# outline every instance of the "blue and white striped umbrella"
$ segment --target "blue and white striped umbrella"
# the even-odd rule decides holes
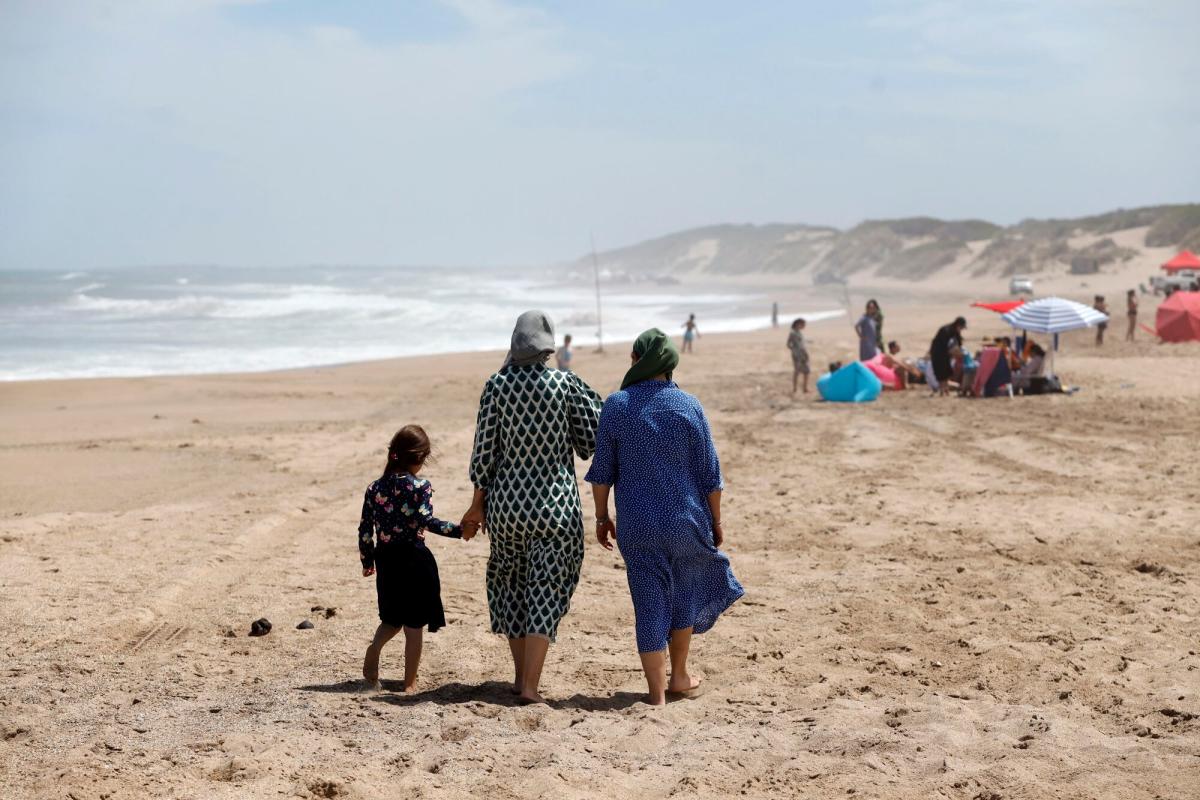
[[[1109,317],[1089,306],[1073,301],[1057,297],[1047,297],[1026,303],[1003,315],[1002,318],[1013,327],[1028,331],[1053,334],[1089,327],[1108,321]]]

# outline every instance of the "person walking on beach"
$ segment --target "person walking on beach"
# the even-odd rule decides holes
[[[799,378],[803,375],[803,393],[808,394],[808,382],[810,371],[809,356],[803,331],[806,326],[806,321],[802,318],[798,318],[793,321],[787,340],[787,346],[792,355],[793,365],[793,383],[792,394],[796,394]]]
[[[930,358],[933,373],[938,383],[938,392],[942,395],[949,394],[948,381],[956,375],[955,365],[961,370],[962,363],[962,332],[968,326],[964,317],[959,316],[951,323],[940,327],[930,345]]]
[[[375,575],[380,623],[364,658],[363,675],[368,687],[379,689],[379,664],[382,647],[403,629],[405,636],[404,692],[414,689],[422,650],[423,630],[427,626],[431,634],[446,624],[440,592],[440,580],[436,560],[424,542],[425,530],[447,537],[470,540],[478,528],[474,525],[461,526],[433,517],[431,484],[417,476],[431,452],[430,440],[421,426],[409,425],[400,429],[391,439],[383,474],[366,489],[358,531],[358,543],[364,578]]]
[[[513,692],[524,702],[542,703],[538,685],[547,653],[578,583],[584,553],[582,509],[572,454],[587,460],[593,453],[602,402],[598,394],[574,373],[548,369],[545,363],[555,351],[553,325],[545,312],[527,311],[518,318],[504,366],[486,381],[481,397],[469,476],[475,487],[473,502],[462,522],[482,525],[491,538],[486,583],[492,631],[507,637],[514,666]]]
[[[720,615],[745,593],[732,572],[728,557],[718,549],[724,539],[721,516],[722,477],[719,460],[702,406],[696,398],[680,390],[671,378],[680,358],[669,336],[659,329],[644,331],[633,344],[632,365],[623,379],[621,390],[607,397],[600,420],[595,456],[585,479],[593,485],[597,538],[602,547],[612,551],[614,538],[624,560],[634,609],[637,647],[647,682],[650,704],[663,705],[667,693],[684,693],[696,689],[702,681],[689,672],[687,661],[692,637],[710,630]],[[609,494],[615,489],[618,524],[609,514]]]
[[[777,328],[779,324],[779,307],[777,302],[773,302],[772,305],[771,320],[771,324],[773,328]]]
[[[572,336],[568,334],[563,337],[563,344],[555,353],[557,369],[564,371],[571,371],[571,363],[573,356],[573,352],[571,347],[572,341]]]
[[[874,300],[868,300],[865,311],[855,325],[855,331],[859,338],[859,361],[868,361],[876,356],[878,349],[877,323],[875,315],[879,308]]]
[[[1138,306],[1138,301],[1135,289],[1131,289],[1127,291],[1127,313],[1128,325],[1125,340],[1131,342],[1135,340],[1135,331],[1137,326]]]
[[[1106,315],[1108,314],[1107,306],[1103,295],[1095,295],[1093,308],[1098,311]],[[1107,327],[1107,322],[1100,322],[1096,327],[1096,336],[1095,343],[1098,347],[1103,345],[1104,334]]]
[[[682,352],[690,353],[693,352],[693,339],[700,336],[695,319],[695,314],[692,313],[682,327],[684,328]]]

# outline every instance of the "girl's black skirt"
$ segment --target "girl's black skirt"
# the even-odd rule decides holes
[[[434,554],[422,543],[394,542],[378,548],[375,555],[377,595],[380,621],[390,626],[418,628],[428,626],[429,632],[435,632],[446,623],[440,593],[440,579]]]

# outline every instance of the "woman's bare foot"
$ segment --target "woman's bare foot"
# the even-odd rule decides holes
[[[519,704],[523,705],[546,704],[547,701],[538,692],[529,692],[521,691],[518,695],[517,699]]]
[[[672,675],[666,691],[670,694],[685,694],[696,690],[702,683],[704,679],[691,676],[686,673],[682,675]]]
[[[365,678],[357,689],[358,692],[367,693],[372,693],[382,691],[382,685],[378,679],[372,680]]]
[[[409,682],[405,682],[403,685],[402,691],[406,693],[410,693],[415,690],[416,684],[416,680]]]

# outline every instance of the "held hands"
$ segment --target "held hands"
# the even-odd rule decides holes
[[[375,574],[376,570],[374,566],[363,569],[363,577],[369,577]]]
[[[610,551],[613,550],[614,543],[616,539],[616,531],[614,521],[610,518],[606,517],[596,519],[596,536],[599,543],[603,548]]]
[[[469,541],[482,529],[486,536],[486,521],[483,507],[477,504],[473,504],[462,518],[461,523],[463,531],[463,541]]]

